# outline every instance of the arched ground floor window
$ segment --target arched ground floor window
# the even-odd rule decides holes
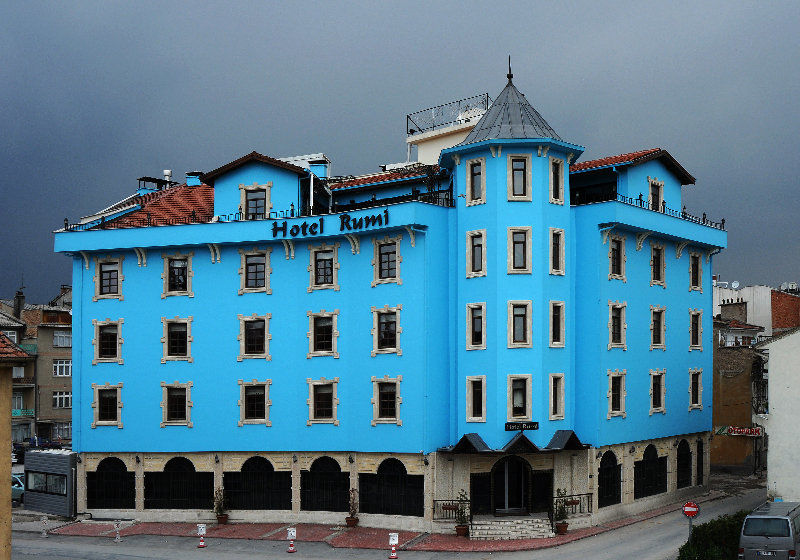
[[[135,509],[135,474],[128,471],[123,461],[115,457],[108,457],[99,462],[95,472],[86,472],[87,508],[92,509]]]
[[[227,472],[223,473],[223,481],[224,491],[227,508],[233,510],[291,510],[291,472],[276,472],[271,462],[262,457],[254,456],[245,461],[240,471]]]
[[[360,511],[364,513],[417,516],[423,516],[424,510],[424,475],[409,475],[402,462],[394,458],[388,458],[381,463],[376,474],[368,473],[359,473],[359,491]]]
[[[163,472],[144,472],[144,509],[211,509],[213,504],[213,480],[214,476],[212,472],[196,472],[193,463],[184,457],[174,457],[167,462]]]

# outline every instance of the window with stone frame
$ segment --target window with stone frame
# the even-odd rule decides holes
[[[609,271],[608,280],[619,279],[626,283],[626,274],[625,270],[626,266],[625,235],[609,235],[609,250],[608,254],[609,260]]]
[[[609,382],[607,395],[608,401],[608,408],[607,419],[617,416],[626,417],[626,409],[625,405],[626,391],[625,384],[626,370],[612,370],[608,369],[608,376]]]
[[[124,341],[121,334],[123,319],[119,319],[115,321],[108,319],[102,321],[92,320],[94,331],[94,337],[92,341],[94,349],[93,365],[100,363],[114,363],[123,364],[123,359],[121,353],[121,348]]]
[[[559,228],[549,228],[550,246],[550,268],[549,273],[552,275],[565,275],[565,261],[564,230]]]
[[[309,418],[307,422],[309,426],[316,423],[325,423],[339,425],[339,421],[337,415],[338,403],[337,390],[339,379],[338,377],[329,380],[324,377],[318,380],[307,379],[309,394],[307,402],[309,410]]]
[[[322,356],[331,356],[335,358],[339,358],[339,354],[337,350],[337,341],[339,333],[337,329],[337,322],[339,311],[327,312],[324,309],[319,312],[308,311],[307,315],[309,318],[309,331],[306,333],[309,340],[309,351],[306,358]]]
[[[191,325],[193,320],[193,316],[183,318],[176,316],[170,320],[165,317],[161,317],[162,327],[162,335],[161,339],[162,347],[162,352],[161,363],[163,364],[169,361],[182,361],[193,362],[193,358],[191,354],[191,346],[193,339],[191,332]]]
[[[52,408],[57,409],[72,409],[72,391],[52,391]]]
[[[478,204],[483,204],[486,202],[485,173],[485,157],[465,161],[467,177],[466,178],[466,205],[470,206]]]
[[[486,375],[479,375],[477,376],[467,376],[466,381],[466,404],[467,408],[466,413],[466,422],[486,422]]]
[[[478,302],[476,303],[468,303],[466,306],[466,350],[477,350],[486,348],[486,302]]]
[[[665,248],[663,244],[657,243],[651,243],[651,254],[650,265],[651,273],[650,286],[659,285],[666,288],[666,272],[665,268],[666,264],[665,253]]]
[[[271,197],[271,191],[273,184],[271,181],[264,184],[253,183],[252,185],[239,184],[240,200],[239,208],[245,220],[267,219],[272,208]]]
[[[609,312],[608,330],[609,334],[608,349],[619,348],[627,351],[626,336],[627,325],[626,320],[626,302],[612,301],[608,300]]]
[[[239,249],[240,259],[240,266],[238,272],[240,279],[239,295],[247,293],[262,293],[271,294],[270,278],[272,270],[270,264],[270,260],[272,248],[268,247],[264,248],[253,247],[250,249]]]
[[[53,377],[72,377],[72,359],[53,359]]]
[[[702,381],[702,368],[698,368],[696,369],[689,369],[689,376],[690,380],[689,387],[689,405],[688,410],[702,410],[703,406],[702,399],[703,388]]]
[[[90,428],[95,428],[98,426],[115,426],[121,429],[123,426],[121,415],[123,404],[121,397],[121,393],[123,386],[122,382],[115,384],[111,384],[107,383],[100,385],[94,383],[91,385],[93,392],[93,400],[92,404],[93,412],[93,420]]]
[[[565,417],[565,398],[564,373],[551,373],[549,376],[549,391],[550,395],[549,412],[549,420],[563,420]]]
[[[507,199],[510,201],[532,201],[532,175],[531,154],[508,154],[507,159]]]
[[[550,176],[549,187],[550,197],[549,202],[555,204],[564,204],[564,161],[558,158],[550,157]]]
[[[247,316],[239,314],[237,318],[239,321],[239,332],[237,339],[239,342],[239,354],[236,361],[241,361],[245,359],[264,359],[270,362],[271,358],[269,348],[269,344],[272,337],[269,331],[269,322],[271,318],[271,314],[258,315],[254,314]]]
[[[507,242],[508,246],[507,259],[507,274],[530,274],[532,270],[531,261],[531,250],[532,244],[531,240],[532,228],[528,226],[524,227],[511,227],[507,228]]]
[[[400,335],[402,332],[402,327],[400,327],[400,313],[403,304],[399,304],[395,307],[384,306],[383,308],[371,307],[373,319],[373,324],[371,332],[373,340],[373,346],[371,355],[394,353],[398,355],[402,355],[402,350],[400,344]]]
[[[550,347],[559,348],[565,347],[565,302],[561,301],[549,301],[550,310],[549,314],[550,332]]]
[[[655,369],[650,371],[650,415],[657,413],[665,413],[665,400],[666,396],[665,385],[666,369]]]
[[[508,348],[528,348],[532,347],[532,302],[529,300],[513,300],[508,302],[508,323],[507,327],[508,339]]]
[[[402,239],[402,235],[398,235],[393,237],[386,236],[382,238],[373,238],[373,256],[372,260],[373,272],[373,278],[371,286],[374,287],[380,284],[386,284],[391,283],[402,284],[400,272],[400,267],[402,260],[400,249]]]
[[[310,276],[309,285],[307,291],[311,292],[315,290],[328,289],[332,289],[338,291],[340,287],[338,283],[338,271],[340,266],[338,260],[338,254],[339,242],[329,245],[324,242],[317,246],[309,245],[310,262],[308,269]]]
[[[161,298],[163,299],[173,296],[183,296],[194,297],[192,286],[193,272],[192,267],[193,251],[185,254],[179,253],[171,254],[162,254],[163,267],[162,278],[163,284]]]
[[[92,300],[97,301],[100,299],[114,299],[123,300],[122,285],[124,278],[122,271],[123,256],[113,258],[108,256],[104,258],[94,258],[95,267],[94,282],[95,291]]]
[[[650,305],[651,315],[650,327],[651,337],[650,350],[657,349],[666,350],[666,308],[663,306],[658,306]]]
[[[161,428],[171,425],[193,427],[191,419],[191,411],[193,404],[191,400],[191,391],[193,382],[181,383],[177,382],[171,383],[161,382],[162,392],[162,399],[161,403],[162,413],[162,417]]]
[[[400,393],[400,385],[402,381],[401,374],[394,378],[385,375],[381,379],[372,375],[373,395],[371,400],[373,411],[373,415],[371,423],[372,427],[378,424],[391,424],[402,425],[402,421],[400,415],[400,407],[402,400]]]
[[[654,211],[663,212],[664,208],[664,201],[663,196],[664,182],[654,177],[647,177],[649,185],[649,191],[648,202],[650,209]]]
[[[238,422],[238,426],[242,426],[248,424],[259,424],[271,427],[270,412],[271,403],[269,392],[272,381],[268,379],[264,381],[259,381],[255,379],[247,382],[239,378],[238,383],[240,390],[238,404],[240,411],[240,417]]]
[[[469,231],[466,234],[466,277],[470,278],[486,276],[487,272],[486,241],[486,229]]]
[[[690,265],[689,269],[690,281],[690,291],[698,291],[702,293],[702,257],[700,253],[694,252],[690,252],[689,255]]]
[[[702,309],[690,309],[689,312],[690,323],[689,328],[690,343],[689,350],[703,350],[702,339]]]
[[[528,421],[532,419],[531,387],[532,377],[530,374],[513,374],[507,376],[507,421]]]

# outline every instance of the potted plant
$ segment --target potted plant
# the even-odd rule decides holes
[[[469,530],[469,522],[468,509],[469,499],[464,489],[462,489],[459,493],[457,500],[458,500],[457,508],[455,512],[456,522],[455,528],[457,536],[467,537]]]
[[[567,532],[568,524],[567,520],[568,516],[565,501],[566,491],[563,489],[558,489],[557,492],[558,497],[555,502],[554,515],[554,524],[557,534],[562,535]]]
[[[358,523],[359,519],[357,515],[358,513],[358,491],[354,488],[349,489],[349,515],[345,519],[346,523],[348,527],[355,527]]]
[[[215,490],[214,494],[213,511],[216,516],[218,524],[226,524],[228,521],[228,514],[226,513],[224,491],[222,487],[220,487]]]

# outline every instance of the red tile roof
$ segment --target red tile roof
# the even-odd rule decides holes
[[[628,153],[591,160],[574,164],[570,166],[570,172],[575,172],[589,169],[614,165],[633,163],[636,159],[661,150],[658,148]]]
[[[140,199],[142,208],[105,223],[105,229],[140,227],[151,225],[166,225],[178,223],[201,223],[208,222],[214,217],[214,189],[208,185],[188,186],[184,184],[144,195]]]
[[[356,186],[369,185],[414,178],[426,176],[427,173],[425,167],[415,167],[411,169],[403,169],[360,176],[337,183],[330,184],[331,189],[351,188]],[[434,165],[433,169],[435,173],[439,173],[440,169],[438,165]]]
[[[301,167],[253,151],[246,155],[224,165],[216,169],[201,175],[201,180],[205,183],[213,186],[214,182],[216,178],[229,171],[239,167],[249,162],[256,161],[264,163],[290,171],[299,175],[305,175],[306,171]]]
[[[29,360],[33,358],[31,355],[14,343],[4,334],[0,332],[0,361],[8,361]]]
[[[570,173],[581,172],[598,168],[611,166],[636,165],[655,159],[661,159],[666,167],[670,169],[679,179],[682,185],[695,183],[695,178],[684,168],[665,150],[661,148],[654,148],[591,160],[574,164],[570,166]]]
[[[735,319],[731,319],[729,323],[729,328],[740,329],[749,329],[764,330],[764,328],[760,326],[744,323],[739,321]]]

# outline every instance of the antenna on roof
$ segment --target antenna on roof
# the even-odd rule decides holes
[[[511,58],[509,53],[508,58],[508,72],[507,77],[510,85],[512,83],[513,75],[511,68]]]
[[[24,290],[26,287],[24,284],[24,272],[22,272],[21,275],[20,285],[19,290],[20,291]]]

